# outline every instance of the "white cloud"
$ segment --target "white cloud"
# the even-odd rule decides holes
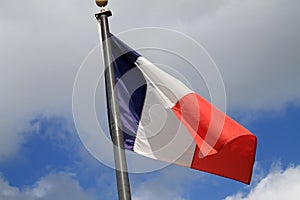
[[[0,135],[0,162],[13,156],[17,153],[21,145],[26,139],[26,135],[23,134],[28,127],[29,120],[41,113],[48,115],[54,114],[71,118],[71,107],[72,89],[76,71],[86,54],[95,44],[94,39],[89,40],[89,33],[93,27],[95,38],[97,37],[95,20],[91,17],[93,12],[89,8],[89,4],[79,1],[66,2],[56,1],[46,1],[42,3],[37,1],[31,0],[24,2],[14,2],[5,0],[0,2],[0,42],[2,46],[0,50]],[[86,12],[91,15],[85,15]]]
[[[292,0],[258,1],[248,0],[244,1],[232,0],[208,17],[199,17],[190,22],[186,21],[182,25],[181,29],[192,35],[205,45],[218,65],[223,76],[227,92],[228,102],[231,109],[254,110],[276,110],[284,108],[289,103],[300,105],[300,79],[298,78],[300,74],[300,60],[297,54],[300,50],[300,44],[298,37],[300,30],[300,14],[297,9],[299,6],[299,1]]]
[[[51,200],[55,199],[60,200],[70,199],[75,200],[89,200],[96,199],[94,190],[89,190],[83,189],[75,178],[74,175],[65,173],[59,173],[55,174],[50,174],[44,177],[43,177],[32,186],[25,186],[22,188],[15,187],[10,185],[3,177],[0,177],[0,200],[36,200],[40,199],[47,200]]]
[[[197,180],[197,183],[201,182],[202,174],[198,172],[194,172],[189,169],[181,168],[175,166],[171,166],[166,169],[159,172],[157,175],[149,176],[150,178],[140,182],[131,188],[135,188],[133,195],[133,200],[150,200],[154,199],[175,200],[184,200],[189,199],[188,191],[187,188],[189,188],[189,184],[193,184],[193,180]]]
[[[22,139],[19,137],[17,133],[11,131],[12,127],[10,126],[11,122],[8,121],[3,118],[1,119],[3,119],[0,124],[0,162],[10,157],[15,154],[18,150],[19,149],[19,145]]]
[[[256,187],[252,188],[248,194],[238,193],[235,195],[227,197],[226,200],[264,200],[268,199],[277,200],[287,199],[292,200],[296,200],[300,199],[300,165],[295,167],[291,167],[284,170],[276,170],[271,172],[256,185]]]

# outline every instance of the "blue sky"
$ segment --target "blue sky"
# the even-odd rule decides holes
[[[257,0],[209,1],[161,1],[157,4],[143,0],[126,2],[118,0],[111,1],[109,5],[114,14],[110,20],[111,30],[116,34],[130,29],[155,26],[179,31],[191,37],[204,46],[218,66],[225,84],[228,114],[244,125],[258,137],[257,153],[252,182],[250,186],[231,180],[193,170],[172,165],[157,171],[139,174],[130,174],[130,180],[133,197],[137,200],[158,199],[207,199],[211,200],[266,199],[300,199],[300,148],[299,144],[300,114],[300,60],[298,55],[300,51],[299,29],[300,25],[299,2],[295,0],[277,0],[261,1]],[[84,200],[107,199],[117,199],[114,170],[97,161],[85,148],[77,133],[72,114],[72,93],[76,74],[85,57],[98,43],[97,27],[93,14],[98,11],[93,1],[41,1],[14,2],[5,0],[0,3],[0,126],[0,200],[65,199]],[[144,14],[140,15],[136,10],[142,10]],[[193,52],[196,57],[198,52]]]

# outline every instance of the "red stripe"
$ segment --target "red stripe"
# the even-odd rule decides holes
[[[197,94],[191,93],[180,99],[172,109],[175,114],[178,118],[186,127],[194,138],[195,142],[197,145],[191,166],[192,168],[215,174],[233,179],[249,184],[251,179],[253,166],[255,158],[256,145],[257,141],[255,136],[242,126],[229,117]],[[203,145],[211,148],[209,154],[203,156],[200,150]]]

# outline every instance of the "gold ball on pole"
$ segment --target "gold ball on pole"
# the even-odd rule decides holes
[[[96,4],[100,7],[103,7],[107,5],[108,1],[109,0],[96,0]]]

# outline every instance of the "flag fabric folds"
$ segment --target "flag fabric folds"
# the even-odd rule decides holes
[[[180,81],[166,72],[157,67],[128,46],[116,37],[111,35],[110,40],[112,49],[113,63],[115,74],[120,112],[120,116],[124,138],[124,145],[125,149],[130,150],[142,155],[155,159],[168,162],[218,175],[229,178],[248,184],[250,184],[255,157],[257,138],[245,128],[236,122],[189,88]]]

